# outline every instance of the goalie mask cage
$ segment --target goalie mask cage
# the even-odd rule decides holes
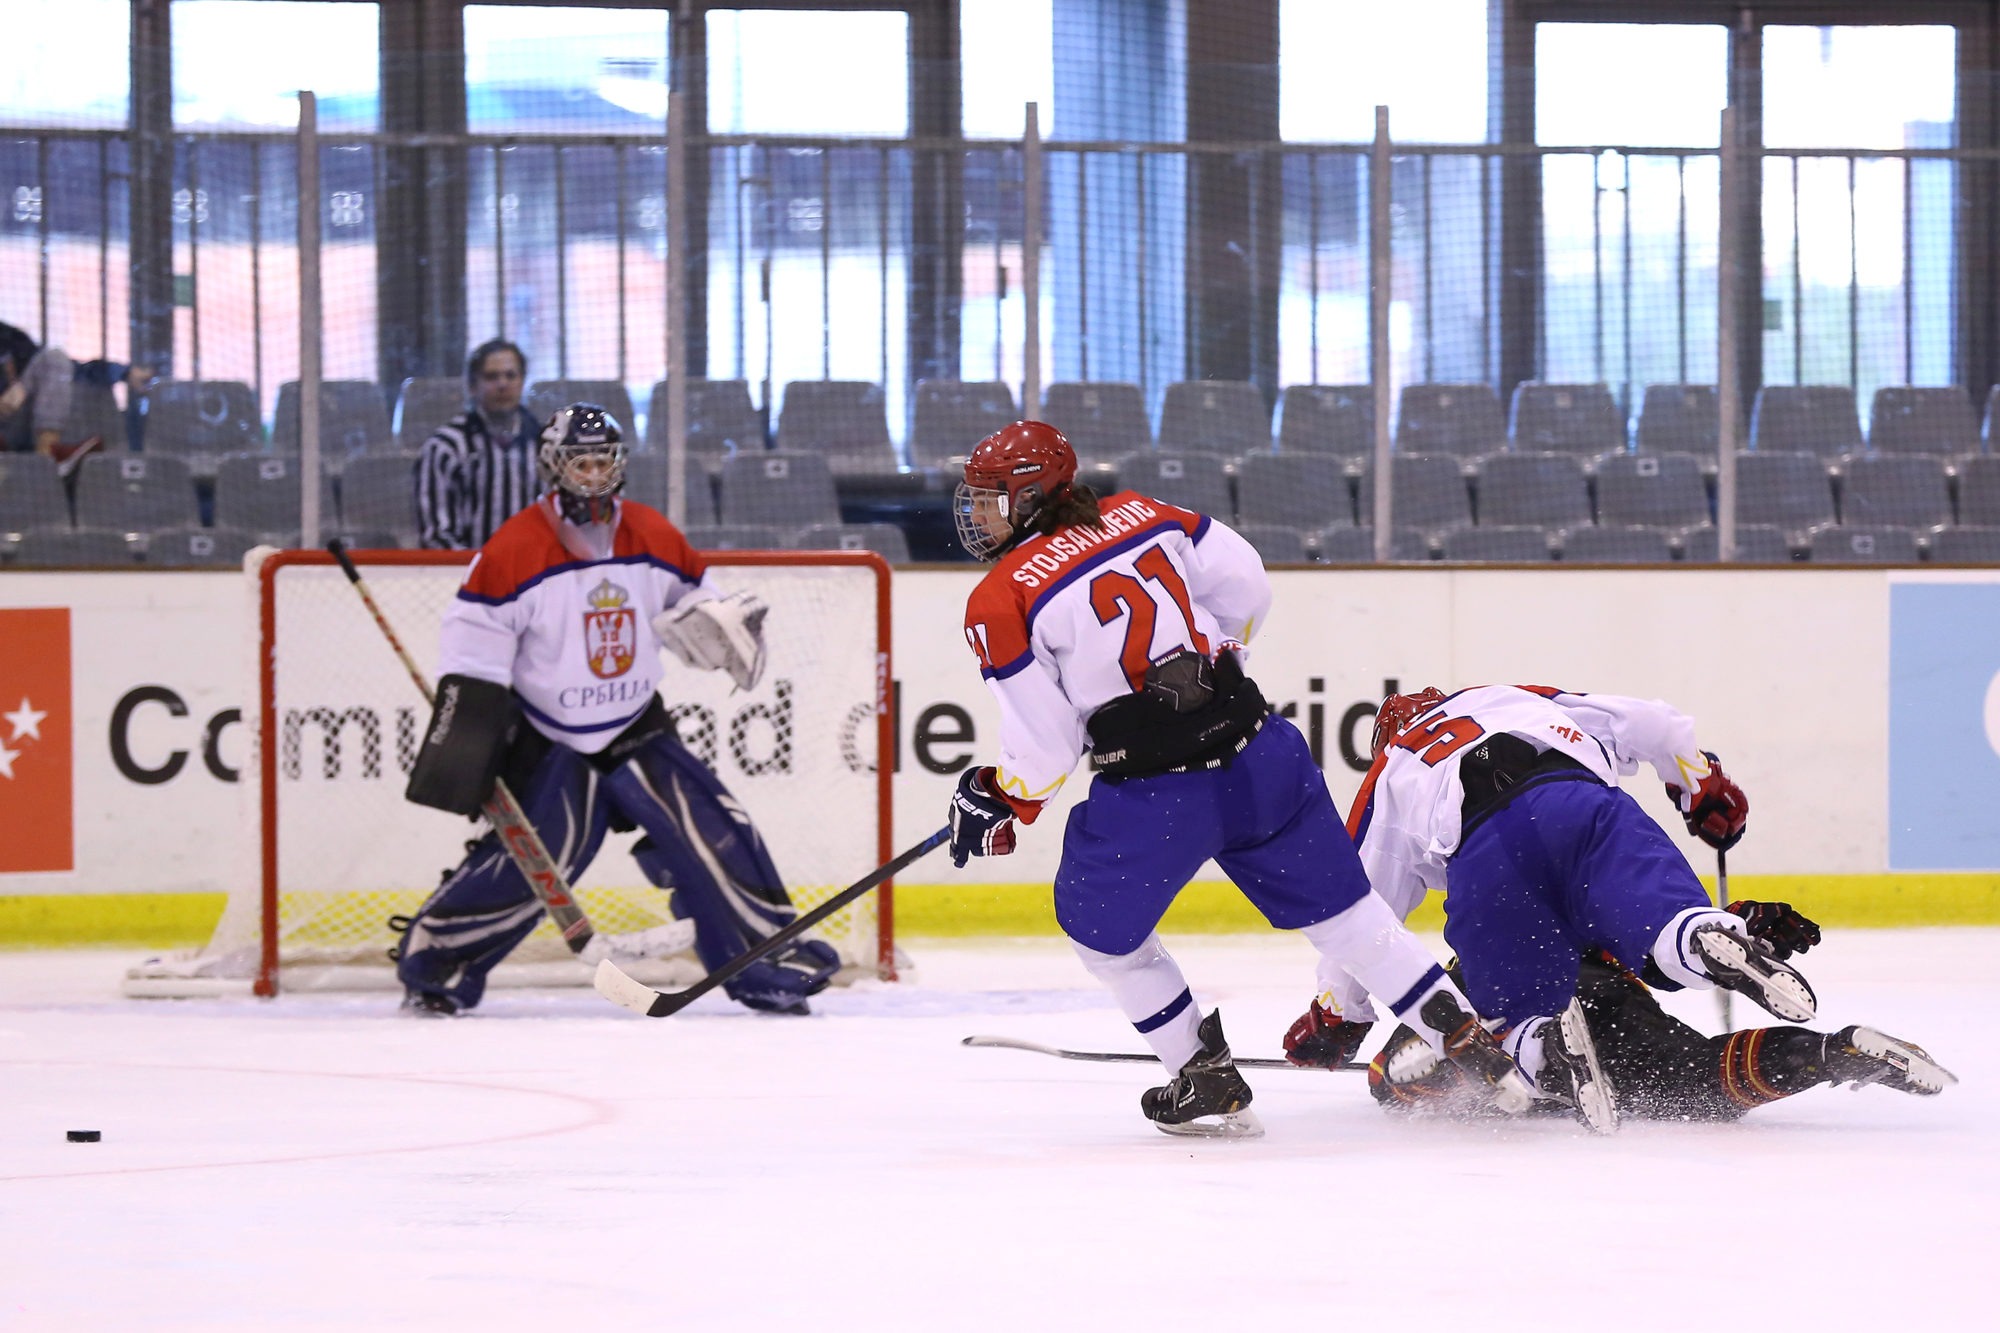
[[[357,593],[327,552],[292,550],[254,552],[247,563],[257,629],[254,747],[236,884],[207,947],[133,967],[123,989],[134,997],[395,988],[390,916],[412,914],[488,828],[402,799],[429,711]],[[718,585],[759,594],[767,604],[768,668],[754,692],[735,691],[726,673],[691,671],[664,653],[661,693],[684,744],[711,767],[756,824],[798,909],[805,911],[891,858],[890,578],[886,563],[870,552],[742,552],[708,553]],[[440,622],[461,581],[469,552],[351,551],[387,621],[428,679],[435,680]],[[617,936],[669,920],[669,896],[648,882],[629,854],[638,834],[613,832],[574,888],[598,932]],[[840,950],[844,976],[894,977],[892,891],[887,883],[815,932]],[[589,976],[545,919],[492,975],[491,984],[589,984]],[[705,972],[691,952],[627,967],[655,985],[687,985]]]

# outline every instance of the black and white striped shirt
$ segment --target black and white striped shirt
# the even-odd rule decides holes
[[[424,443],[417,468],[417,503],[422,547],[429,549],[475,549],[481,547],[504,521],[533,501],[542,489],[537,462],[538,423],[524,410],[517,410],[515,434],[499,440],[489,434],[487,423],[476,410],[467,410],[433,432]]]

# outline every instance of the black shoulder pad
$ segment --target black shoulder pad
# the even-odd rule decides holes
[[[520,719],[520,708],[508,686],[454,673],[439,680],[433,713],[406,789],[406,800],[467,816],[476,814],[493,789]]]

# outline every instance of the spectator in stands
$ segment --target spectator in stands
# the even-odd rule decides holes
[[[65,443],[61,437],[70,415],[75,383],[88,383],[108,388],[123,379],[133,394],[143,394],[153,378],[151,369],[100,360],[77,363],[62,348],[40,346],[25,331],[0,321],[0,447],[15,451],[36,450],[52,457],[64,475],[71,473],[84,455],[103,444],[101,435]]]
[[[422,547],[433,549],[478,549],[507,518],[528,505],[542,490],[536,455],[540,424],[521,406],[526,380],[526,358],[518,346],[501,338],[482,343],[469,356],[466,372],[471,407],[436,429],[425,441],[416,469],[416,497]]]

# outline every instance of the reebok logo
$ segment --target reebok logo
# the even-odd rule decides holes
[[[68,608],[0,609],[0,873],[65,872],[75,869],[74,844],[70,615]]]

